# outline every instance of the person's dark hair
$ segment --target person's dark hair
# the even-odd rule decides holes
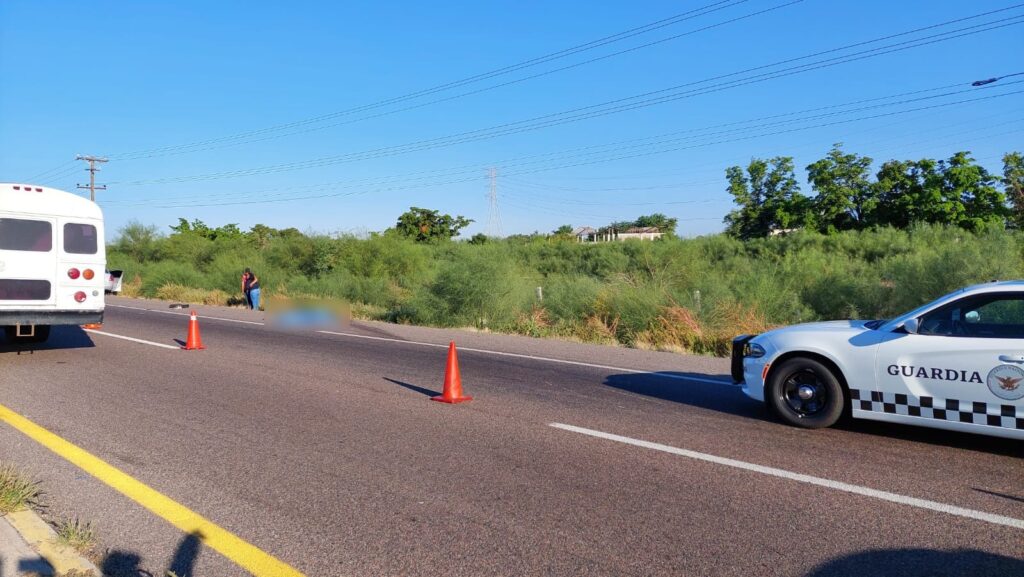
[[[244,273],[252,274],[252,273],[251,269],[247,267],[247,268],[244,269]]]

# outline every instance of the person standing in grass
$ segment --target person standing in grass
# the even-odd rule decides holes
[[[242,287],[249,308],[255,310],[260,309],[260,287],[258,277],[252,272],[250,268],[246,268],[242,277]]]

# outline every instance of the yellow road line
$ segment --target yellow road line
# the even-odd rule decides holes
[[[257,577],[303,577],[302,573],[284,562],[243,540],[179,503],[155,490],[79,447],[7,408],[0,404],[0,419],[45,447],[156,514],[184,532],[197,534],[204,544],[220,553]]]

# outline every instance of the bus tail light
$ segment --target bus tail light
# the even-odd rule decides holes
[[[79,291],[75,293],[74,298],[76,302],[81,303],[85,301],[87,297],[86,293],[82,291]]]
[[[80,275],[80,271],[76,268],[70,268],[67,272],[69,278],[74,279],[78,279]]]
[[[93,270],[91,269],[85,269],[82,274],[83,278],[86,280],[91,280],[94,278],[95,274]]]

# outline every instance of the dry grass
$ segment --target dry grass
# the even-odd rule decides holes
[[[135,274],[131,281],[122,280],[121,290],[119,291],[118,296],[134,298],[142,297],[142,279],[139,274]]]
[[[694,313],[687,308],[676,305],[665,307],[650,329],[638,335],[636,345],[639,348],[676,352],[687,352],[725,356],[729,354],[732,338],[739,334],[758,334],[774,328],[756,308],[735,303],[716,306],[703,322]]]
[[[26,475],[10,464],[0,464],[0,514],[12,512],[31,507],[39,504],[39,499],[42,493],[40,484]]]
[[[351,304],[351,308],[352,318],[362,320],[371,320],[382,321],[388,318],[389,311],[386,307],[356,302]]]
[[[226,292],[218,289],[210,290],[183,286],[176,284],[167,284],[160,287],[156,293],[156,297],[164,300],[182,302],[192,304],[217,305],[224,305],[228,304],[230,297]]]
[[[571,335],[577,338],[584,342],[602,344],[621,344],[616,337],[618,328],[619,321],[618,317],[613,317],[602,315],[593,314],[585,318],[583,322],[572,326]]]
[[[534,306],[531,310],[518,312],[515,319],[509,327],[501,327],[505,330],[511,330],[512,333],[536,337],[540,337],[549,336],[552,332],[552,324],[546,309],[540,306]]]

